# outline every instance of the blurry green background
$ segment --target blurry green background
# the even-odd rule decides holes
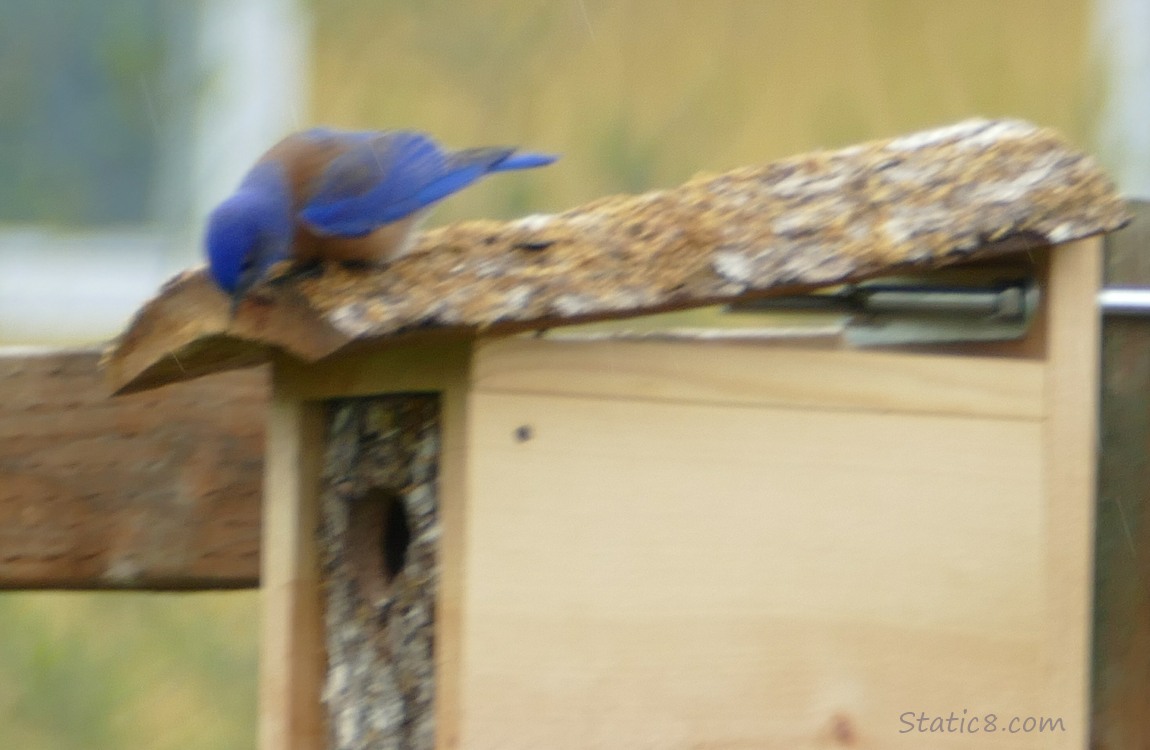
[[[1097,150],[1111,77],[1100,58],[1098,8],[1079,0],[816,0],[784,2],[765,0],[351,0],[303,1],[7,0],[0,10],[0,344],[17,341],[28,304],[5,311],[2,298],[28,282],[16,250],[4,256],[5,236],[31,231],[87,248],[84,232],[140,224],[159,239],[155,251],[126,261],[156,266],[145,285],[198,258],[197,237],[205,206],[223,197],[235,175],[281,132],[316,123],[362,128],[411,127],[429,130],[451,146],[511,143],[564,154],[555,167],[488,181],[444,203],[431,222],[562,209],[605,194],[671,185],[693,175],[977,116],[1017,116],[1058,128],[1086,149]],[[0,747],[25,749],[240,748],[255,746],[256,596],[241,594],[90,594],[26,593],[0,595]],[[248,103],[252,89],[269,98],[254,111],[286,113],[261,142],[232,139],[222,107]],[[254,8],[285,20],[292,44],[271,47],[252,35],[231,33],[229,53],[220,58],[217,43]],[[50,290],[75,280],[80,291],[112,281],[79,274],[63,249],[37,255]],[[218,73],[198,61],[228,59],[249,88],[220,91]],[[66,316],[41,336],[56,343],[101,337],[70,326]],[[287,64],[305,97],[279,94]],[[139,303],[135,288],[114,300],[129,309]]]

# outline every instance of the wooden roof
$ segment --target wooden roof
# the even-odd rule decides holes
[[[309,362],[328,357],[350,346],[370,346],[446,331],[472,335],[632,316],[815,288],[891,272],[929,268],[1071,240],[1119,228],[1128,220],[1124,204],[1096,163],[1052,132],[1018,121],[973,120],[911,135],[694,178],[677,188],[604,198],[559,214],[530,216],[509,222],[470,221],[423,233],[414,253],[380,269],[356,271],[333,265],[312,276],[285,276],[259,289],[230,321],[228,301],[201,268],[180,273],[141,309],[104,358],[115,391],[127,393],[265,361],[274,347]]]

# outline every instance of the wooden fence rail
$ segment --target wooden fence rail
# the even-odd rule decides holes
[[[0,350],[0,589],[187,589],[248,588],[258,586],[261,483],[267,375],[262,369],[228,373],[133,396],[112,399],[98,367],[98,351]]]

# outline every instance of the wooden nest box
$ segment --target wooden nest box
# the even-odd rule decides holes
[[[145,306],[105,359],[117,391],[141,390],[215,371],[271,361],[274,385],[267,450],[263,568],[262,740],[264,748],[637,748],[958,747],[996,715],[995,747],[1083,747],[1086,738],[1098,351],[1099,236],[1125,223],[1125,207],[1094,163],[1049,132],[1014,121],[972,121],[920,134],[698,178],[676,189],[604,199],[557,215],[461,224],[425,233],[417,253],[374,272],[332,268],[266,285],[229,321],[228,303],[200,269],[182,274]],[[739,329],[579,335],[569,324],[783,296],[790,305],[797,296],[851,309],[846,333],[815,336]],[[849,336],[893,315],[912,333],[860,349]],[[990,308],[963,318],[962,278],[990,278]],[[911,279],[908,305],[875,303],[892,288],[875,278]],[[1041,735],[1006,728],[1012,717],[1058,720]],[[1021,323],[1011,336],[993,327],[1004,305]]]

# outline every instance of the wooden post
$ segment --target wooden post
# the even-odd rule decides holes
[[[1150,320],[1144,317],[1111,316],[1104,320],[1101,396],[1101,455],[1097,504],[1091,747],[1100,750],[1150,747],[1150,718],[1147,711],[1150,689],[1150,463],[1146,455],[1150,437]],[[1150,201],[1132,201],[1130,207],[1136,218],[1130,227],[1107,238],[1106,285],[1150,287]]]

